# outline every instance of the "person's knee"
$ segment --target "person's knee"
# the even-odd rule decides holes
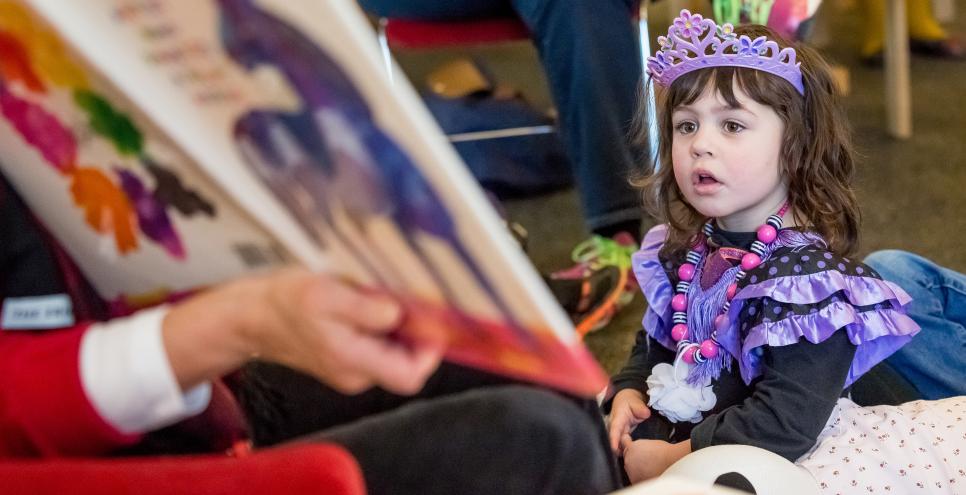
[[[593,433],[595,429],[591,416],[573,403],[557,394],[544,390],[523,386],[508,386],[493,390],[486,407],[492,409],[487,412],[495,422],[506,423],[507,428],[522,429],[534,434],[538,433],[547,439],[586,442],[589,433]]]
[[[932,263],[926,259],[912,253],[900,250],[889,249],[891,250],[882,250],[873,252],[865,258],[864,263],[871,267],[883,277],[888,280],[901,279],[910,279],[914,280],[922,278],[923,273],[927,272]]]
[[[489,413],[494,421],[505,429],[507,439],[518,439],[526,444],[528,452],[544,465],[548,476],[558,482],[558,487],[569,487],[572,493],[585,493],[612,485],[611,458],[604,441],[602,418],[596,417],[588,410],[583,410],[572,401],[547,391],[521,386],[502,387],[494,396],[487,407],[492,407]]]

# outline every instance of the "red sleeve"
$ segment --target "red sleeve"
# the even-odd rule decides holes
[[[87,397],[81,384],[79,358],[81,338],[90,324],[84,324],[66,329],[47,331],[0,331],[0,457],[94,456],[136,443],[141,436],[123,434],[101,418]]]

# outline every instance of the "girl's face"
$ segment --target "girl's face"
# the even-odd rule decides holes
[[[676,182],[686,201],[704,215],[717,218],[719,227],[729,231],[753,231],[780,208],[787,195],[787,186],[780,174],[780,150],[784,126],[778,114],[770,107],[756,102],[735,84],[733,90],[739,106],[730,108],[726,101],[709,87],[694,103],[676,108],[672,115],[672,162]]]

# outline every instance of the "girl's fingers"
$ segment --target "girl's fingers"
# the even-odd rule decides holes
[[[626,453],[629,448],[633,442],[632,438],[628,433],[624,433],[620,439],[620,449],[622,453]]]
[[[627,433],[627,419],[622,410],[614,412],[609,427],[609,432],[610,445],[613,452],[618,453],[620,445],[620,440],[623,434]]]

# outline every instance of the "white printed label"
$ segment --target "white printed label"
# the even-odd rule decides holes
[[[54,295],[13,298],[8,298],[3,301],[3,310],[0,319],[0,328],[7,330],[29,330],[67,327],[74,324],[74,320],[71,300],[67,294],[58,294]]]

